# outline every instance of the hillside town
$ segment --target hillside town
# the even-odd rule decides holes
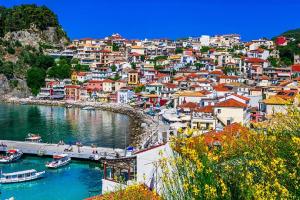
[[[46,78],[46,85],[36,97],[40,99],[63,100],[82,102],[112,102],[142,108],[150,116],[159,116],[165,124],[174,125],[174,129],[190,127],[200,129],[202,134],[214,130],[222,130],[225,126],[235,123],[250,127],[251,122],[259,122],[265,120],[274,113],[284,111],[287,105],[299,105],[297,96],[299,92],[300,56],[294,55],[294,63],[288,66],[283,64],[275,66],[273,60],[279,59],[279,52],[276,47],[286,45],[294,39],[280,36],[273,40],[259,39],[246,42],[242,41],[240,35],[234,34],[210,36],[192,37],[177,40],[161,39],[127,40],[117,33],[103,39],[94,39],[90,38],[76,39],[62,51],[52,51],[47,53],[55,58],[68,57],[78,61],[76,65],[80,65],[82,70],[73,71],[69,79],[60,80]]]

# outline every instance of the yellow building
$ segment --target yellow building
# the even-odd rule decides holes
[[[77,73],[75,70],[73,73],[72,71],[71,78],[72,84],[77,84]]]
[[[128,85],[137,85],[139,82],[139,76],[138,71],[134,70],[132,70],[128,72]]]

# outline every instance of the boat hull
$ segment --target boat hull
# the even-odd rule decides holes
[[[43,172],[37,172],[34,176],[21,178],[15,178],[9,179],[1,178],[0,181],[1,184],[9,184],[16,183],[27,182],[40,179],[44,177],[45,171],[41,171]]]
[[[48,164],[46,164],[46,167],[50,169],[55,169],[65,166],[69,164],[71,160],[71,158],[69,158],[69,159],[64,161],[57,164],[52,164],[52,162]]]
[[[16,155],[14,155],[10,157],[0,159],[0,163],[9,163],[14,162],[18,160],[22,157],[23,153],[19,153]]]

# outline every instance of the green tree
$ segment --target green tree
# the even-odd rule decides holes
[[[180,54],[183,53],[183,48],[176,48],[175,51],[176,54]]]
[[[202,52],[200,53],[205,53],[209,51],[210,47],[208,46],[202,46],[200,50]]]
[[[8,46],[6,49],[9,54],[15,54],[15,50],[12,46]]]
[[[279,66],[278,59],[275,58],[271,56],[268,58],[269,63],[270,61],[271,66],[276,67],[278,67]]]
[[[112,46],[112,50],[115,51],[119,51],[119,46],[117,44],[113,43]]]
[[[115,72],[117,68],[116,65],[113,65],[109,68],[111,68],[112,72]]]
[[[14,77],[14,64],[11,62],[4,62],[4,64],[1,60],[0,65],[0,73],[5,75],[8,79],[10,79]]]
[[[55,62],[53,57],[46,55],[40,55],[36,57],[35,60],[34,66],[40,68],[42,68],[46,70],[51,67],[54,66]]]
[[[131,68],[135,70],[136,68],[136,63],[131,63]]]
[[[138,86],[134,88],[134,92],[136,93],[140,93],[140,92],[144,91],[145,87],[146,86]]]
[[[70,60],[61,58],[56,64],[56,65],[48,69],[47,74],[49,77],[62,79],[69,78],[70,78],[71,74],[71,67]]]
[[[34,95],[37,95],[40,90],[41,87],[44,86],[45,82],[46,73],[44,69],[42,68],[33,67],[27,71],[27,79],[26,79],[28,87],[29,87]]]
[[[90,70],[88,65],[84,65],[78,64],[76,66],[75,64],[74,70],[78,72],[81,71],[89,71]]]

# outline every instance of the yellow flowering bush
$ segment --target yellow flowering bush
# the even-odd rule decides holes
[[[300,199],[300,191],[299,187],[300,183],[299,169],[300,165],[299,153],[300,147],[300,110],[291,108],[284,114],[277,114],[267,121],[253,125],[251,130],[238,124],[232,124],[227,127],[221,132],[212,132],[197,136],[188,136],[182,133],[177,137],[172,139],[171,146],[174,151],[174,157],[169,159],[161,159],[161,168],[163,172],[163,197],[166,199],[223,199]]]
[[[124,189],[119,189],[115,192],[110,193],[98,196],[88,199],[89,200],[161,200],[161,199],[155,192],[151,191],[146,187],[143,185],[134,184],[129,186]]]

